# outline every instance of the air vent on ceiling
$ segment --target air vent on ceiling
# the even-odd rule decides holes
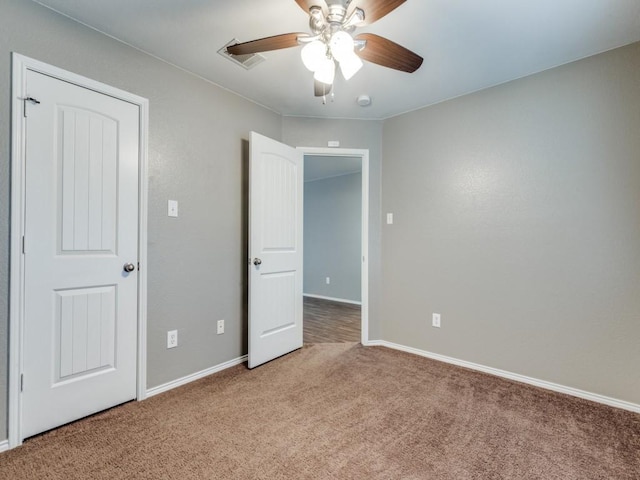
[[[240,43],[239,40],[234,38],[222,47],[218,52],[221,55],[226,58],[243,67],[248,70],[263,62],[267,58],[259,54],[235,55],[231,54],[227,51],[227,47],[234,44]]]

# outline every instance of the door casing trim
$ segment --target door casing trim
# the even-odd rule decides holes
[[[138,273],[138,326],[137,357],[137,401],[146,398],[146,376],[147,296],[147,276],[146,271],[147,257],[148,191],[148,100],[144,98],[88,78],[64,70],[13,52],[12,57],[11,146],[10,267],[9,302],[9,357],[8,408],[8,446],[13,449],[23,443],[22,431],[21,386],[24,307],[24,257],[22,253],[22,238],[24,234],[25,210],[25,142],[26,126],[23,110],[23,101],[29,94],[26,88],[27,71],[33,71],[134,104],[139,107],[139,204],[138,249],[140,267]]]
[[[303,152],[303,156],[326,156],[349,157],[359,157],[361,160],[362,192],[362,209],[361,213],[362,219],[362,224],[361,239],[362,245],[361,249],[362,253],[361,274],[361,343],[365,346],[369,345],[369,236],[369,149],[363,149],[331,148],[313,147],[295,147]]]

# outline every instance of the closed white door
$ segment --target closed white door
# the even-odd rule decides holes
[[[249,243],[249,337],[248,366],[252,368],[299,348],[303,345],[302,307],[303,221],[303,156],[300,151],[253,132],[250,133]]]
[[[35,72],[27,73],[27,92],[34,100],[25,102],[26,128],[26,158],[24,266],[25,276],[22,413],[22,437],[27,437],[135,398],[136,392],[137,320],[139,106]]]

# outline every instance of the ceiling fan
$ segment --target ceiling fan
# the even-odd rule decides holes
[[[294,0],[309,16],[309,26],[312,33],[287,33],[236,44],[227,47],[227,52],[233,55],[246,55],[304,45],[301,52],[302,60],[306,67],[314,73],[314,96],[324,96],[331,92],[337,63],[345,79],[351,78],[362,66],[362,60],[397,70],[412,73],[422,65],[423,58],[411,51],[383,37],[370,33],[352,34],[357,27],[369,25],[385,16],[403,4],[407,0],[340,0],[336,1],[314,0]]]

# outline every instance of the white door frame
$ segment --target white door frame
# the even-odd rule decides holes
[[[362,226],[361,239],[362,245],[361,249],[362,253],[361,274],[361,343],[365,346],[369,344],[369,319],[368,310],[369,302],[368,298],[369,288],[369,257],[368,253],[369,245],[369,149],[361,149],[327,148],[309,147],[297,147],[304,155],[317,156],[352,157],[357,157],[361,158],[362,166],[362,202]]]
[[[147,217],[148,183],[147,147],[148,141],[148,100],[144,98],[24,56],[13,52],[12,57],[12,104],[11,184],[10,291],[9,332],[8,437],[9,449],[22,445],[21,374],[22,369],[24,306],[24,258],[22,250],[25,216],[25,161],[26,157],[25,146],[26,125],[23,111],[25,98],[29,96],[26,84],[27,70],[33,71],[131,103],[139,107],[139,233],[138,247],[140,268],[138,272],[138,331],[137,354],[137,401],[146,397],[146,349],[147,277],[146,273],[147,247]]]

